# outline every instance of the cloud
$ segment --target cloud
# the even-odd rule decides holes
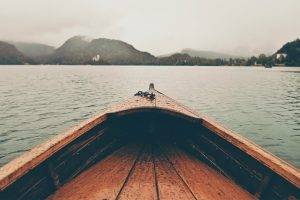
[[[233,0],[154,0],[150,1],[134,0],[50,0],[28,0],[24,1],[16,0],[0,0],[1,7],[0,18],[1,29],[0,34],[0,39],[9,40],[42,42],[57,46],[61,44],[70,37],[76,35],[86,35],[97,38],[102,37],[120,39],[130,43],[139,49],[153,53],[157,55],[172,52],[186,47],[207,50],[216,50],[239,54],[248,54],[266,52],[272,52],[286,42],[300,37],[300,0],[253,0],[249,1]]]
[[[80,35],[85,34],[94,36],[97,34],[102,34],[113,27],[121,16],[121,12],[117,13],[112,10],[105,9],[92,2],[86,3],[81,3],[84,1],[73,0],[75,1],[63,1],[53,0],[49,1],[41,0],[29,0],[23,1],[11,0],[1,2],[4,7],[3,13],[1,10],[0,19],[1,28],[0,37],[2,39],[11,40],[47,42],[54,45],[57,45],[69,37],[80,34]]]

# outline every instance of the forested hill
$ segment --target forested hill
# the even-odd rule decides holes
[[[278,54],[286,54],[286,57],[283,62],[284,62],[285,65],[290,66],[300,66],[300,39],[296,39],[296,40],[287,43],[275,53]]]
[[[28,60],[30,59],[26,58],[20,51],[19,52],[15,46],[5,42],[0,41],[0,64],[8,65],[19,64],[25,64],[30,61]]]
[[[226,55],[214,54],[214,56],[221,58],[210,58],[205,57],[203,53],[209,53],[212,57],[211,52],[196,51],[189,49],[182,52],[171,55],[159,57],[155,57],[149,53],[138,50],[131,45],[122,41],[118,40],[102,38],[92,39],[82,36],[76,36],[69,39],[56,49],[47,45],[32,43],[14,43],[0,42],[0,64],[38,64],[83,65],[87,64],[98,65],[186,65],[191,66],[195,65],[202,66],[264,66],[268,65],[300,66],[300,40],[298,39],[287,43],[272,55],[268,56],[264,54],[247,58],[230,57],[230,55]]]
[[[63,45],[54,51],[45,61],[48,64],[104,64],[127,65],[132,65],[149,64],[154,63],[156,58],[150,54],[146,52],[142,52],[136,49],[131,45],[119,40],[115,40],[103,38],[95,39],[89,39],[85,37],[81,36],[75,36],[66,41]]]
[[[26,56],[32,58],[36,58],[41,56],[45,56],[49,55],[53,53],[55,49],[54,47],[48,45],[37,43],[18,42],[17,42],[7,42],[13,45],[21,52]]]
[[[208,51],[198,50],[186,48],[187,49],[183,49],[180,53],[185,54],[187,54],[191,56],[192,57],[198,57],[208,59],[224,59],[237,58],[241,58],[241,56],[236,56],[223,53],[216,52],[212,51]]]

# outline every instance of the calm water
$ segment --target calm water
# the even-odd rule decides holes
[[[275,154],[300,168],[300,72],[300,68],[276,68],[271,69],[257,68],[201,67],[133,67],[104,66],[100,67],[84,66],[0,66],[0,166],[6,163],[30,148],[96,114],[108,106],[119,102],[133,95],[136,91],[147,89],[149,83],[154,82],[157,89],[172,97],[202,114],[208,115]],[[287,70],[291,72],[283,72]]]

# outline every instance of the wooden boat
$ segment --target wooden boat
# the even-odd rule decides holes
[[[151,84],[148,93],[142,92],[137,93],[133,98],[122,104],[118,105],[70,130],[36,147],[12,161],[0,169],[0,200],[25,199],[95,199],[99,200],[104,199],[240,199],[300,199],[300,179],[299,170],[289,164],[265,151],[251,142],[216,123],[206,117],[201,117],[196,113],[156,90]]]

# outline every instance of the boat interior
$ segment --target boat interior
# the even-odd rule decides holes
[[[47,198],[52,200],[63,199],[166,199],[276,199],[299,198],[299,189],[263,164],[215,133],[208,128],[202,125],[200,118],[195,118],[180,113],[162,109],[139,108],[112,113],[108,113],[104,120],[62,148],[29,172],[24,176],[11,184],[2,192],[0,198],[11,197],[10,199],[43,199]]]
[[[253,199],[252,195],[248,192],[239,187],[227,178],[204,164],[195,157],[180,149],[180,143],[184,139],[183,135],[188,136],[191,132],[186,128],[178,128],[173,124],[183,123],[179,120],[175,123],[172,119],[160,118],[161,125],[157,125],[158,116],[152,115],[146,116],[137,114],[131,118],[125,117],[118,122],[118,130],[114,131],[120,137],[121,148],[93,166],[52,195],[49,199],[75,199],[79,197],[83,197],[83,199],[238,199],[242,196],[246,199]]]

